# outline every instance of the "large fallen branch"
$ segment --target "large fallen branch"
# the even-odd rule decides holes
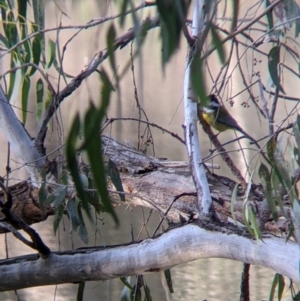
[[[0,274],[2,278],[0,285],[0,290],[3,291],[45,285],[85,281],[103,280],[132,275],[161,271],[171,267],[198,259],[215,257],[232,259],[253,264],[258,264],[274,270],[300,283],[298,265],[299,267],[299,248],[297,244],[290,242],[286,243],[281,239],[274,237],[265,237],[263,241],[257,241],[234,234],[229,234],[206,230],[195,224],[190,224],[169,231],[155,239],[148,239],[139,243],[135,243],[125,246],[80,249],[74,252],[52,254],[45,260],[33,255],[0,261]]]

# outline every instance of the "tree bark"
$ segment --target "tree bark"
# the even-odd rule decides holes
[[[103,280],[125,276],[142,274],[162,271],[168,268],[202,258],[228,258],[252,264],[258,264],[274,270],[290,278],[296,282],[300,282],[298,269],[299,259],[299,249],[298,245],[273,236],[265,237],[263,241],[257,241],[234,234],[223,233],[202,229],[196,224],[190,224],[169,231],[154,239],[148,239],[138,243],[133,243],[126,246],[81,249],[71,252],[52,253],[46,260],[33,255],[0,261],[0,273],[2,277],[0,287],[1,291],[18,289],[37,286],[84,281]]]

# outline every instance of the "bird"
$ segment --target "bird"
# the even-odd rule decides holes
[[[241,128],[237,122],[230,114],[226,108],[222,105],[220,103],[218,99],[215,94],[210,94],[208,97],[208,102],[206,106],[202,107],[202,116],[205,121],[212,127],[219,131],[219,132],[223,132],[229,129],[238,131],[240,132],[250,140],[254,142],[256,141],[247,133]]]

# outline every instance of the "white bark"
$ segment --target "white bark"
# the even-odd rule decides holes
[[[0,290],[4,291],[36,286],[84,281],[103,280],[125,276],[143,274],[151,272],[156,272],[184,263],[203,258],[226,258],[263,266],[274,270],[286,276],[299,283],[299,248],[297,244],[292,242],[286,242],[279,238],[271,236],[261,241],[252,240],[234,234],[230,235],[222,233],[205,230],[196,225],[189,224],[169,231],[155,239],[148,239],[140,243],[101,250],[93,249],[77,250],[82,253],[72,254],[53,254],[47,259],[28,260],[24,259],[13,263],[4,264],[0,260],[0,273],[1,277]]]
[[[45,162],[38,151],[34,144],[34,140],[29,136],[24,127],[20,122],[15,113],[8,102],[0,85],[0,126],[15,155],[23,161],[30,176],[33,181],[39,181],[39,177],[38,179],[40,169],[44,166]]]
[[[184,101],[185,123],[185,134],[188,153],[191,163],[191,167],[198,195],[198,203],[200,208],[202,207],[204,213],[208,213],[212,201],[206,175],[202,162],[202,159],[200,151],[197,126],[198,117],[197,116],[197,105],[195,93],[193,91],[191,81],[191,58],[188,54],[184,83]],[[196,0],[194,6],[193,25],[192,23],[193,28],[192,35],[199,38],[204,26],[204,22],[203,1]],[[202,194],[200,194],[200,186]]]

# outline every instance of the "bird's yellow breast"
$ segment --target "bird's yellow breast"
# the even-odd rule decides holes
[[[216,115],[212,112],[213,113],[204,112],[203,110],[202,115],[204,120],[212,127],[221,132],[225,131],[230,128],[224,124],[217,121],[217,117],[219,116],[214,116]]]

